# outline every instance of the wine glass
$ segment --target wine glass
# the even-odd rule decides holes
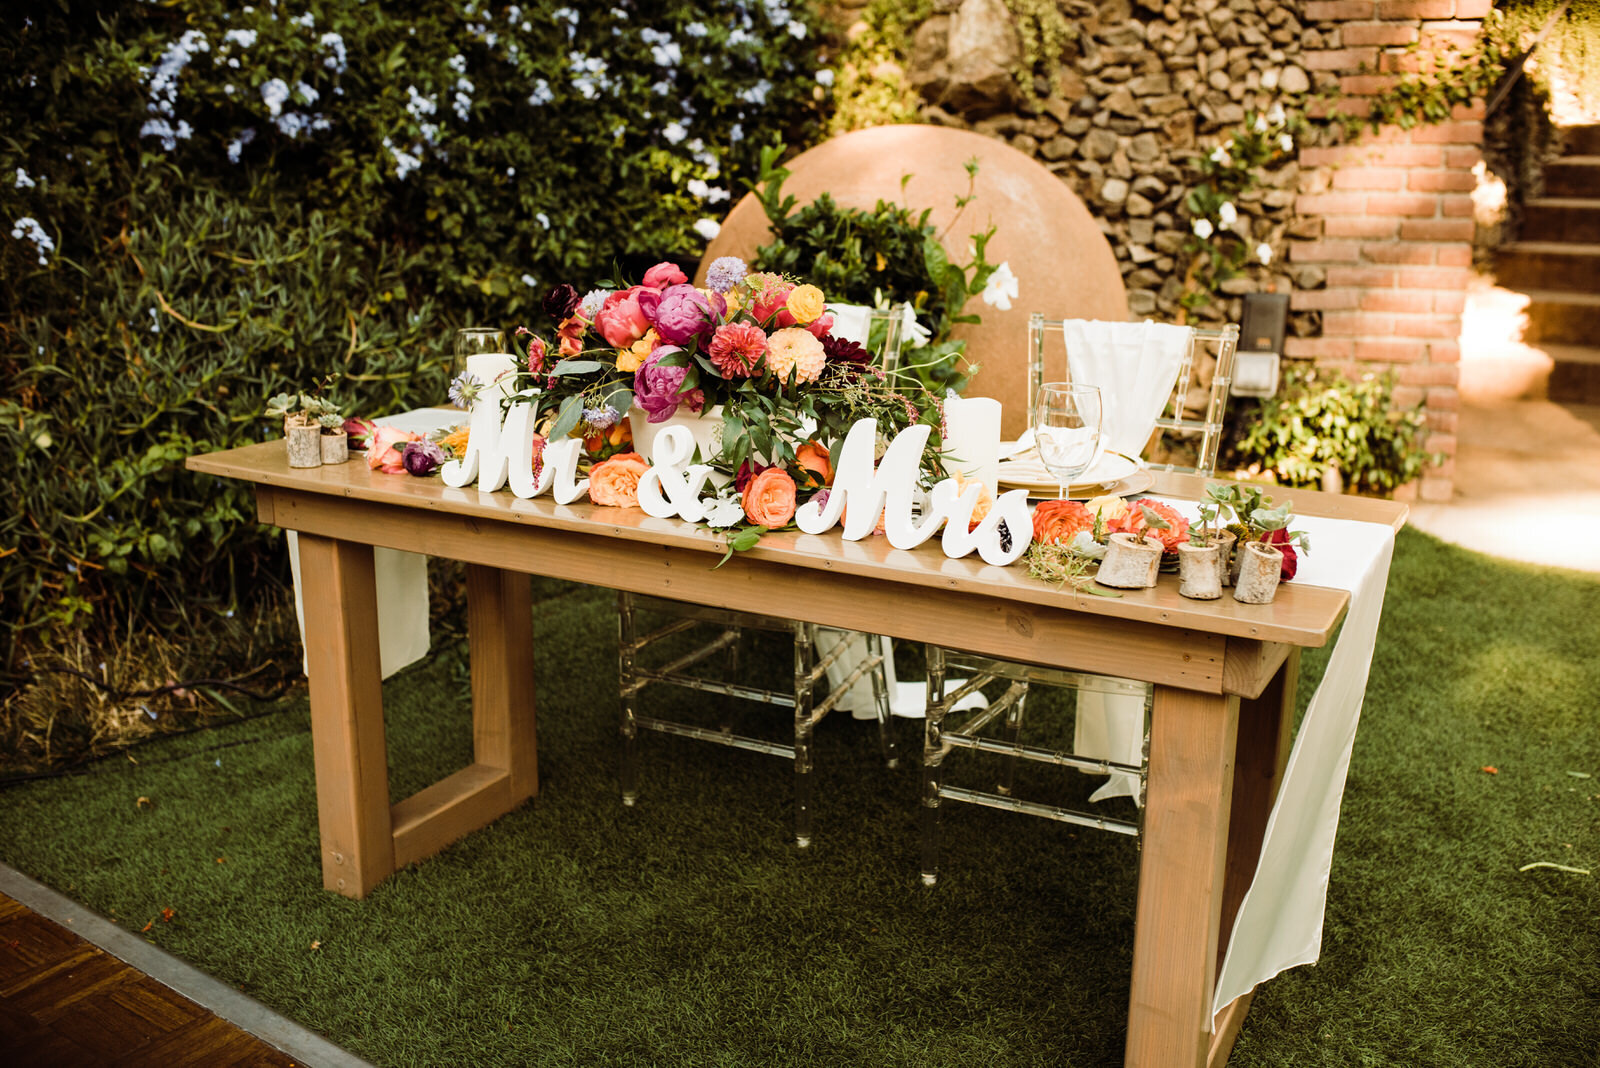
[[[1102,418],[1102,400],[1099,387],[1057,382],[1042,384],[1037,398],[1033,419],[1035,443],[1041,462],[1059,484],[1058,498],[1065,499],[1072,480],[1084,474],[1099,456]]]
[[[509,352],[504,331],[496,328],[478,327],[468,327],[457,330],[454,346],[454,358],[451,375],[452,379],[465,372],[467,367],[467,356],[489,353],[497,354]]]

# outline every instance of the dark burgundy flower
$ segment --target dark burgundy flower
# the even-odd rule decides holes
[[[760,464],[753,460],[746,460],[740,467],[735,477],[735,487],[742,494],[750,482],[758,475],[768,469],[769,465]]]
[[[414,476],[422,476],[430,474],[446,459],[446,455],[441,447],[435,443],[425,439],[406,443],[402,450],[402,462],[407,472]]]
[[[562,284],[553,288],[544,298],[543,309],[553,319],[559,322],[568,319],[581,301],[580,295],[571,284]]]
[[[828,364],[849,363],[864,366],[871,362],[871,353],[857,342],[828,335],[821,339]]]

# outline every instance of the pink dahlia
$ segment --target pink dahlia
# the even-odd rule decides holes
[[[709,358],[725,378],[754,375],[767,348],[767,336],[757,325],[745,323],[733,323],[719,327],[711,341],[708,353]]]

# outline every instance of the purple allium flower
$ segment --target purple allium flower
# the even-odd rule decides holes
[[[706,279],[708,287],[717,292],[726,293],[746,277],[748,269],[744,261],[735,256],[723,256],[714,260],[708,269]]]
[[[423,476],[432,473],[447,457],[442,447],[433,442],[425,439],[406,443],[402,449],[402,462],[407,472],[414,476]]]
[[[483,387],[483,383],[471,373],[464,372],[451,381],[448,393],[450,401],[460,409],[468,409],[475,401]]]

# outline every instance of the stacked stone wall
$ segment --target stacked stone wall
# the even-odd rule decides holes
[[[1180,302],[1193,259],[1187,248],[1191,221],[1182,201],[1197,178],[1191,158],[1207,153],[1252,113],[1331,106],[1364,115],[1372,98],[1406,72],[1431,68],[1433,54],[1446,46],[1469,48],[1491,0],[1056,0],[1073,35],[1052,75],[1022,87],[1014,76],[1024,50],[1005,0],[934,0],[933,14],[917,29],[905,78],[920,94],[922,120],[971,129],[1006,141],[1058,174],[1090,206],[1117,255],[1132,316],[1211,323],[1239,320],[1243,294],[1265,290],[1292,294],[1287,356],[1332,364],[1355,374],[1393,369],[1399,378],[1396,404],[1426,403],[1431,449],[1448,457],[1420,481],[1422,497],[1445,500],[1450,495],[1456,430],[1460,319],[1472,263],[1474,167],[1481,158],[1482,105],[1457,110],[1448,123],[1383,129],[1342,145],[1327,126],[1313,129],[1290,158],[1259,175],[1260,186],[1240,198],[1234,234],[1253,255],[1241,275],[1222,282],[1215,297],[1187,313]],[[1252,252],[1263,243],[1273,252],[1269,263],[1257,262]],[[1338,91],[1333,105],[1317,103],[1322,90]]]

